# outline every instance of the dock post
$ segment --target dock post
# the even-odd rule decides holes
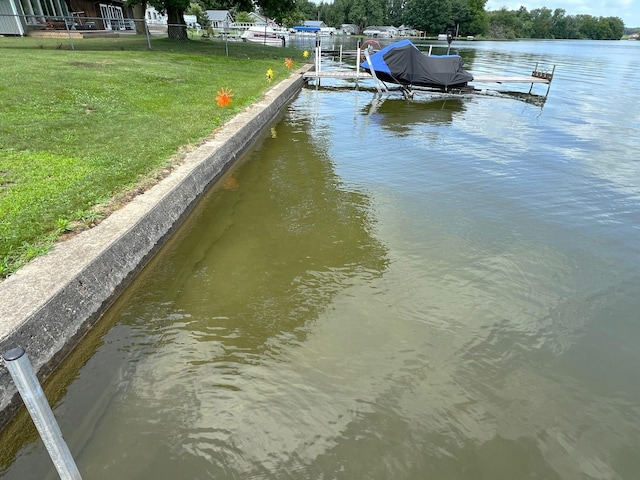
[[[359,39],[357,43],[356,58],[356,86],[358,86],[358,84],[360,73],[361,53],[361,44]]]
[[[317,85],[319,85],[320,81],[319,75],[321,68],[321,41],[319,36],[316,32],[315,53],[315,65],[316,77]]]
[[[538,70],[539,61],[538,63],[537,61],[533,71],[532,76],[535,76]],[[528,94],[531,94],[534,84],[533,81],[530,85],[530,88]]]
[[[552,81],[555,73],[555,65],[553,65],[552,71],[548,79],[548,85],[547,90],[545,95],[545,99],[546,99],[549,93],[551,84]]]
[[[82,480],[77,467],[65,441],[42,389],[24,349],[19,347],[10,350],[3,355],[6,366],[41,437],[59,475],[62,480]]]

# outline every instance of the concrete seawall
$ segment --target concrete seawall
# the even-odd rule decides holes
[[[279,114],[283,108],[302,88],[304,81],[301,70],[274,87],[259,101],[232,119],[208,141],[186,155],[185,159],[170,175],[101,222],[98,226],[56,246],[50,253],[35,260],[0,284],[0,355],[18,345],[25,349],[40,378],[45,379],[79,342],[188,214],[209,186],[221,176]],[[0,429],[5,426],[22,403],[4,363],[0,361]]]

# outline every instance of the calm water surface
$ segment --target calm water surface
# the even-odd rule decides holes
[[[247,158],[221,181],[71,359],[49,388],[61,426],[85,479],[428,479],[635,479],[640,477],[640,118],[640,87],[635,79],[640,68],[640,42],[468,42],[459,48],[473,74],[527,74],[539,59],[558,66],[548,100],[542,106],[495,94],[450,99],[421,93],[408,103],[397,92],[380,97],[336,83],[305,89]],[[42,446],[21,420],[0,441],[0,479],[57,478]]]

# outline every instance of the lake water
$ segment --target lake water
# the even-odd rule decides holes
[[[48,386],[54,410],[85,479],[454,479],[635,479],[640,477],[640,90],[640,42],[541,41],[537,42],[468,42],[457,46],[472,73],[524,75],[540,60],[557,67],[547,102],[529,102],[494,92],[449,99],[420,92],[408,102],[397,91],[377,97],[372,90],[335,82],[304,89],[249,155],[212,190],[174,238],[150,264]],[[23,417],[0,440],[0,479],[57,478],[44,449]]]

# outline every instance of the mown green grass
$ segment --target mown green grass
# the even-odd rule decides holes
[[[199,41],[177,42],[154,37],[151,52],[144,36],[121,39],[74,39],[75,50],[70,50],[68,39],[0,38],[0,216],[0,279],[13,272],[32,258],[45,252],[62,233],[80,223],[89,224],[102,214],[94,207],[129,189],[134,188],[177,159],[177,153],[182,147],[197,143],[241,110],[260,98],[271,85],[266,78],[267,68],[275,72],[274,84],[291,74],[284,64],[284,58],[292,58],[296,68],[304,60],[300,51],[252,44]],[[225,110],[216,105],[215,95],[222,87],[233,90],[233,102]]]

